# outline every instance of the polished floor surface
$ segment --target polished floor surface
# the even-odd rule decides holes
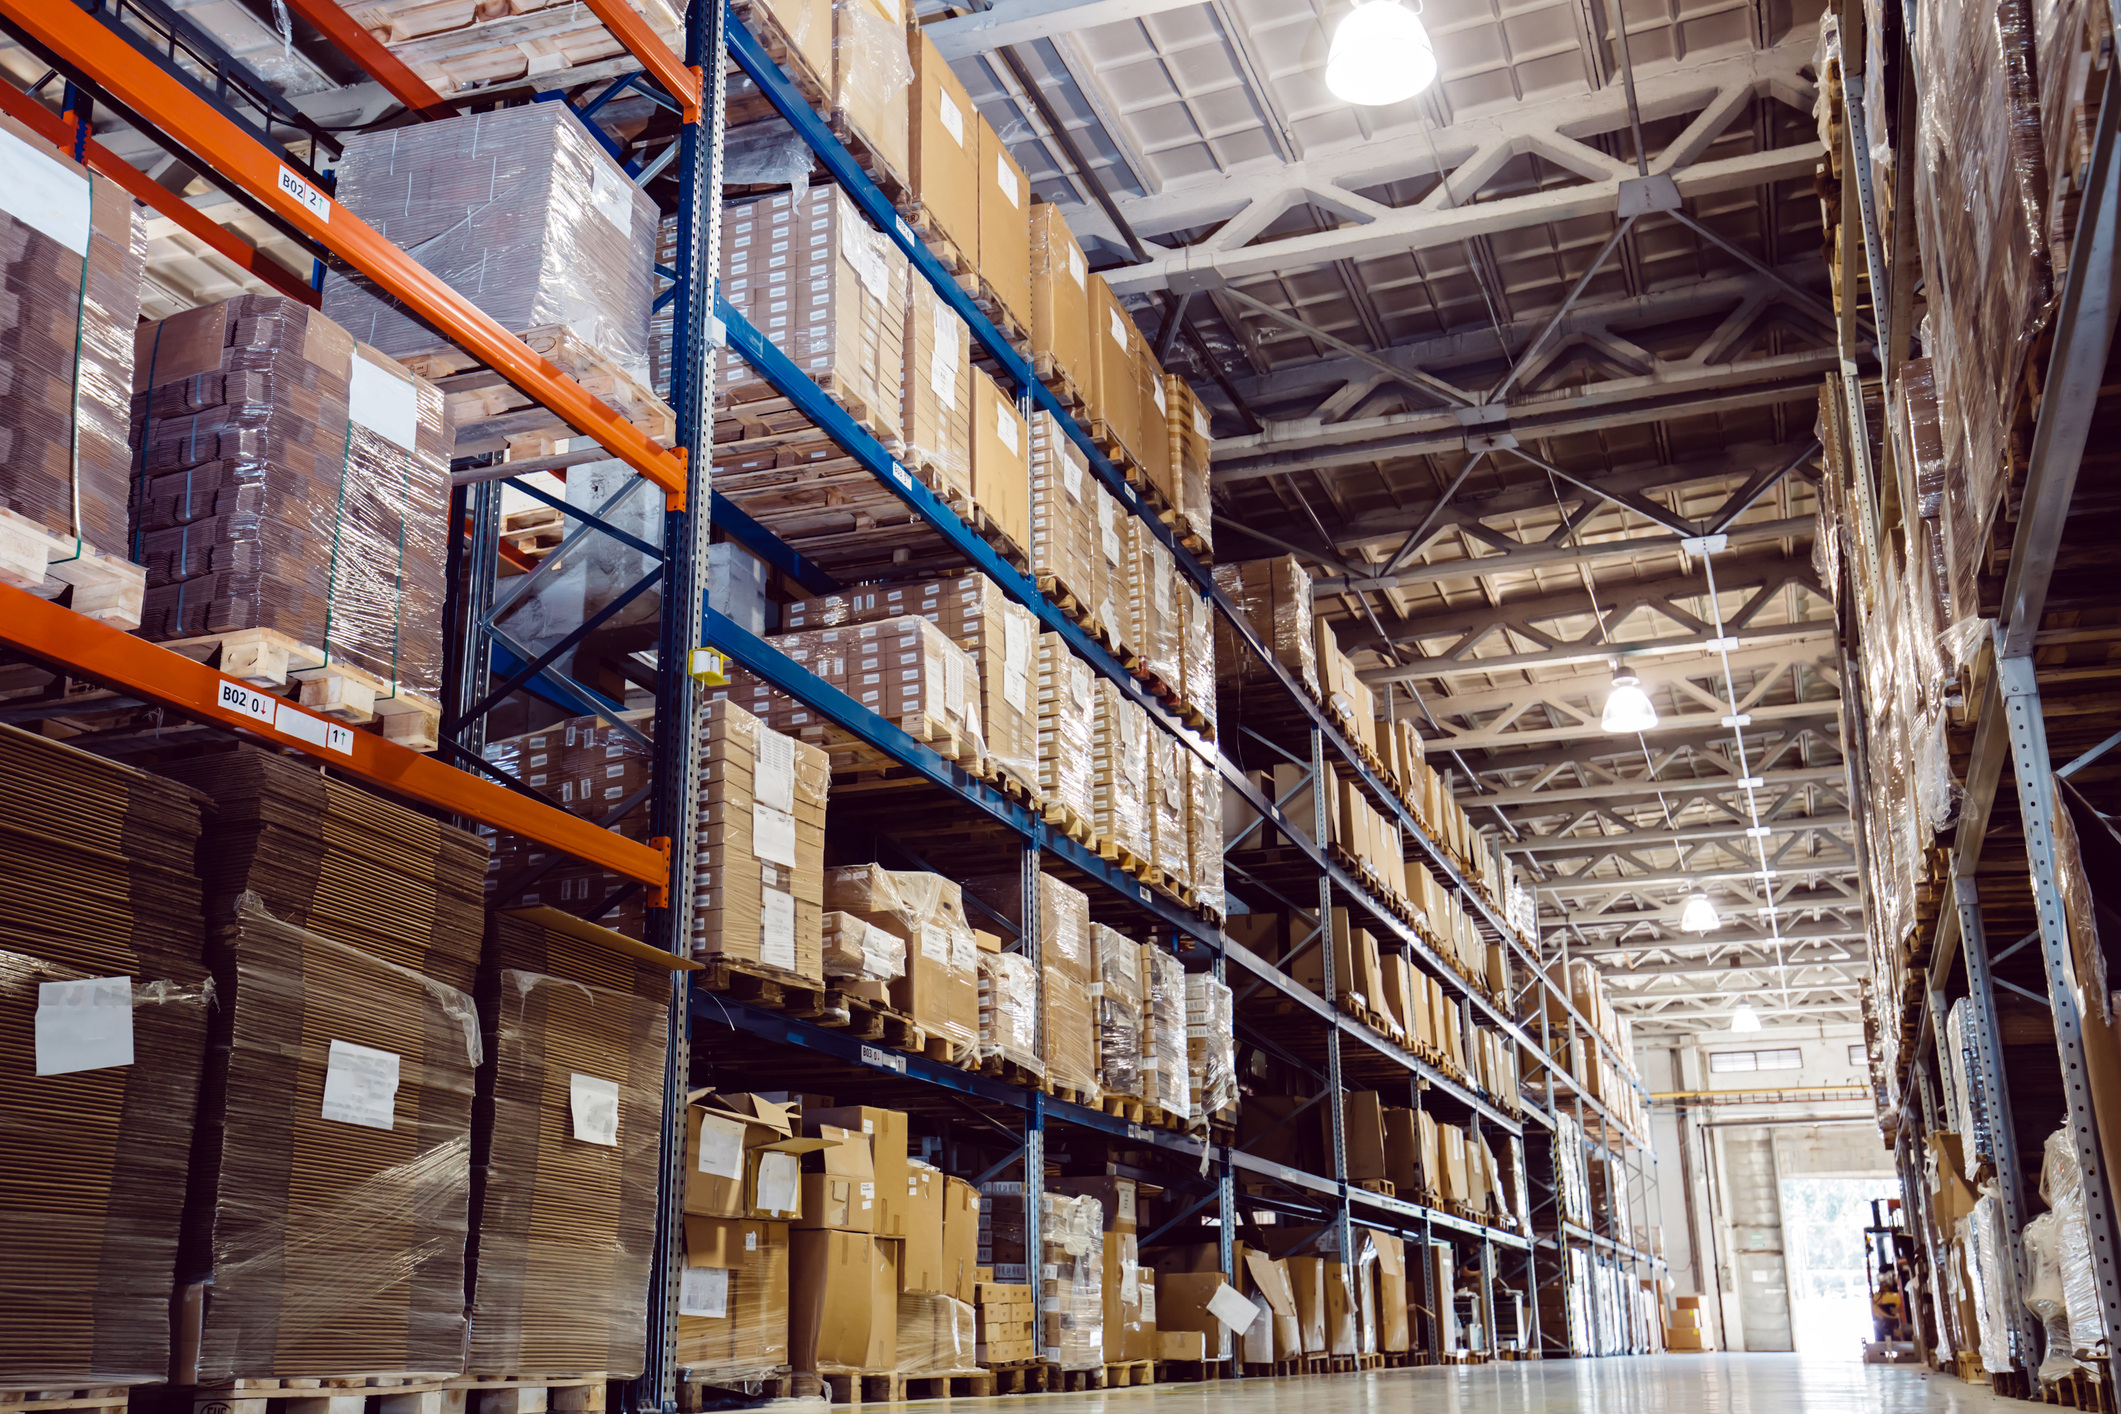
[[[2007,1404],[2023,1410],[2023,1402],[2001,1400],[1987,1390],[1920,1367],[1883,1367],[1778,1355],[1713,1354],[1518,1363],[1389,1371],[1367,1375],[1173,1385],[1004,1401],[952,1400],[949,1404],[1030,1404],[1045,1414],[1394,1414],[1716,1414],[2001,1414]]]

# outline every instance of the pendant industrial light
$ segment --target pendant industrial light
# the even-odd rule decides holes
[[[1343,101],[1364,106],[1386,106],[1413,98],[1435,81],[1437,66],[1432,43],[1417,13],[1394,0],[1359,0],[1354,9],[1340,23],[1332,38],[1324,78],[1328,90]]]
[[[1720,925],[1720,917],[1712,902],[1705,893],[1696,893],[1686,900],[1680,922],[1680,929],[1692,933],[1706,933],[1716,930]]]
[[[1614,689],[1604,707],[1600,725],[1606,733],[1623,734],[1639,733],[1654,728],[1658,722],[1657,714],[1648,696],[1639,685],[1638,677],[1622,668],[1613,678]]]
[[[1749,1003],[1740,1002],[1731,1014],[1729,1030],[1734,1033],[1759,1032],[1762,1027],[1761,1020]]]

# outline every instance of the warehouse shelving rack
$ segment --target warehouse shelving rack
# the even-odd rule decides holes
[[[1966,1055],[1987,1106],[1992,1166],[2009,1249],[2004,1298],[2015,1373],[1997,1377],[2031,1395],[2041,1330],[2019,1299],[2027,1274],[2019,1233],[2038,1199],[2042,1110],[2066,1126],[2082,1173],[2093,1264],[2109,1351],[2121,1332],[2121,1260],[2113,1176],[2102,1159],[2069,933],[2054,873],[2058,781],[2078,773],[2121,742],[2121,680],[2038,651],[2112,638],[2113,591],[2085,582],[2081,557],[2111,531],[2109,477],[2080,477],[2094,420],[2113,415],[2109,373],[2121,278],[2121,84],[2111,64],[2093,67],[2085,102],[2094,114],[2067,274],[2057,295],[1999,604],[1982,603],[1984,636],[1963,676],[1952,764],[1963,790],[1954,831],[1941,842],[1930,877],[1937,901],[1910,938],[1880,941],[1912,959],[1909,995],[1869,994],[1875,1094],[1931,1283],[1942,1279],[1943,1245],[1924,1169],[1929,1137],[1947,1131],[1939,1098],[1949,1004],[1971,998]],[[1840,339],[1842,370],[1833,404],[1832,434],[1853,474],[1855,502],[1849,513],[1859,554],[1874,568],[1915,501],[1912,468],[1899,464],[1892,438],[1872,439],[1866,410],[1883,404],[1892,422],[1899,370],[1910,356],[1919,269],[1913,228],[1912,153],[1896,153],[1893,246],[1886,250],[1864,121],[1867,49],[1860,6],[1841,10],[1842,173],[1858,197],[1843,207]],[[1858,661],[1868,621],[1843,613],[1843,730],[1852,779],[1863,780],[1870,753]],[[2035,1020],[2050,1013],[2055,1051],[2009,1039],[1999,1001]],[[1898,136],[1912,128],[1914,71],[1903,25],[1893,27],[1902,91]],[[1869,877],[1869,845],[1858,817],[1857,853]],[[1853,573],[1847,571],[1837,599],[1853,603]],[[1871,330],[1860,321],[1859,292],[1869,301]],[[2049,592],[2074,567],[2064,598]],[[2007,765],[2016,791],[2000,794]]]
[[[587,622],[555,650],[519,655],[490,631],[500,503],[496,468],[461,471],[450,514],[470,532],[452,539],[447,759],[417,755],[267,696],[194,662],[12,589],[0,588],[0,644],[202,722],[248,732],[435,811],[543,843],[649,889],[652,939],[684,953],[698,751],[690,728],[704,689],[691,673],[672,670],[708,644],[918,772],[931,788],[1013,841],[1026,889],[1023,947],[1036,958],[1036,874],[1045,862],[1091,893],[1098,909],[1201,966],[1294,1003],[1324,1027],[1322,1081],[1337,1092],[1348,1040],[1368,1067],[1403,1077],[1414,1103],[1442,1104],[1513,1141],[1554,1122],[1535,1102],[1512,1114],[1384,1039],[1244,949],[1226,948],[1219,930],[1042,825],[1036,815],[913,742],[720,617],[704,600],[706,545],[715,528],[811,589],[831,582],[712,492],[703,462],[712,446],[712,348],[734,346],[963,553],[1221,776],[1226,790],[1291,836],[1324,840],[1328,772],[1351,779],[1529,975],[1528,987],[1595,1036],[1499,912],[1259,641],[1249,623],[915,237],[745,29],[717,3],[693,7],[681,63],[623,0],[587,1],[643,67],[627,81],[656,85],[681,113],[679,247],[673,275],[676,447],[658,446],[338,205],[314,174],[296,169],[148,55],[122,43],[77,8],[0,0],[5,26],[97,101],[219,181],[293,237],[358,269],[650,482],[666,503],[655,580],[662,598],[651,794],[594,823],[570,814],[483,760],[483,710],[518,688],[542,693],[574,709],[606,705],[553,669],[558,653],[598,626]],[[712,292],[718,262],[726,55],[760,85],[849,195],[966,320],[1004,379],[1028,405],[1053,413],[1105,487],[1167,545],[1192,591],[1211,603],[1288,696],[1274,715],[1294,720],[1310,758],[1313,830],[1297,830],[1219,749],[1190,731],[937,501]],[[1498,1250],[1522,1254],[1531,1298],[1536,1245],[1524,1234],[1349,1185],[1336,1115],[1333,1175],[1304,1174],[1221,1142],[1150,1128],[689,989],[678,978],[666,1098],[666,1154],[650,1362],[633,1395],[638,1408],[673,1408],[677,1160],[693,1029],[723,1021],[749,1035],[828,1058],[876,1082],[958,1093],[1017,1118],[1023,1170],[1038,1182],[1048,1120],[1214,1171],[1211,1193],[1227,1273],[1240,1176],[1276,1189],[1242,1201],[1336,1224],[1345,1240],[1350,1215],[1419,1240],[1477,1242],[1487,1274]],[[1467,1018],[1543,1056],[1518,1019],[1457,977],[1431,948],[1313,844],[1320,907],[1352,906],[1454,994]],[[423,118],[453,110],[328,0],[294,0],[295,8]],[[1547,1065],[1548,1110],[1567,1105],[1616,1141],[1642,1147],[1599,1102]],[[645,803],[652,816],[650,845],[607,828]],[[284,290],[278,267],[253,252],[238,262]],[[611,529],[569,507],[586,532]]]

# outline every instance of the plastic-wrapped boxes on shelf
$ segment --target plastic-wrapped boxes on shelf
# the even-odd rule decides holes
[[[1126,697],[1114,684],[1099,678],[1092,685],[1096,711],[1092,761],[1092,828],[1094,833],[1143,860],[1152,858],[1148,821],[1150,774],[1149,739],[1153,731],[1141,707]]]
[[[727,701],[714,701],[703,714],[701,754],[705,762],[698,793],[700,824],[693,913],[695,945],[702,956],[767,967],[806,981],[822,981],[823,845],[828,772],[824,751],[771,730],[756,717]]]
[[[1144,992],[1141,945],[1104,925],[1093,925],[1098,984],[1095,996],[1100,1080],[1106,1094],[1138,1098],[1142,1097],[1142,1053]]]
[[[1142,465],[1142,379],[1141,336],[1135,323],[1103,278],[1093,274],[1089,281],[1088,311],[1093,384],[1081,391],[1086,395],[1087,429],[1094,435],[1121,448],[1121,461]]]
[[[980,1059],[1000,1058],[1036,1075],[1043,1075],[1045,1066],[1037,1051],[1039,968],[1021,953],[981,951],[978,957],[979,1051]]]
[[[592,716],[559,722],[540,731],[487,743],[486,760],[575,814],[600,822],[631,800],[636,804],[607,827],[626,838],[645,843],[649,833],[647,799],[650,750],[622,729]],[[626,887],[619,875],[567,857],[512,833],[484,830],[494,849],[485,887],[490,899],[509,889],[508,905],[553,906],[579,915]],[[645,901],[636,889],[591,920],[639,939],[645,924]],[[516,890],[515,881],[527,870],[542,871],[526,886]],[[640,728],[644,724],[629,717],[628,724]]]
[[[1128,516],[1125,527],[1128,557],[1128,591],[1130,618],[1126,633],[1128,644],[1141,659],[1144,669],[1176,693],[1184,680],[1182,653],[1178,574],[1170,552],[1139,518]]]
[[[1023,1185],[1019,1182],[991,1182],[981,1186],[980,1264],[992,1268],[997,1282],[1038,1286],[1038,1356],[1065,1369],[1093,1369],[1104,1363],[1102,1278],[1104,1262],[1103,1207],[1095,1197],[1074,1197],[1049,1190],[1042,1194],[1040,1216],[1041,1262],[1035,1270],[1026,1262]]]
[[[1151,943],[1142,945],[1142,968],[1144,981],[1142,1093],[1144,1100],[1181,1119],[1191,1119],[1191,1088],[1188,1055],[1188,1026],[1185,971],[1175,956]]]
[[[1040,791],[1049,806],[1065,806],[1085,833],[1092,828],[1093,810],[1092,790],[1096,676],[1088,663],[1074,655],[1060,635],[1046,632],[1039,639],[1038,758]]]
[[[924,278],[909,280],[898,450],[902,463],[962,512],[972,497],[972,447],[973,375],[970,330],[957,313]]]
[[[1095,970],[1093,928],[1086,894],[1043,872],[1038,877],[1039,952],[1043,1014],[1045,1076],[1049,1084],[1075,1089],[1093,1104],[1098,1093],[1096,1038],[1090,987]],[[1019,931],[1022,927],[1022,880],[1017,874],[967,879],[964,888]]]
[[[1045,589],[1057,603],[1072,599],[1095,615],[1107,597],[1096,494],[1100,490],[1079,450],[1062,433],[1052,412],[1034,411],[1030,421],[1030,562],[1035,575],[1054,582]]]
[[[1313,627],[1311,579],[1292,555],[1280,558],[1219,565],[1213,571],[1214,580],[1243,612],[1259,641],[1306,690],[1318,698],[1321,686]],[[1266,671],[1228,625],[1218,615],[1214,659],[1219,674],[1231,688]]]
[[[1084,255],[1056,205],[1034,201],[1030,216],[1031,306],[1030,330],[1034,371],[1057,391],[1076,401],[1093,386],[1090,299],[1090,279]]]
[[[835,0],[833,25],[832,126],[886,192],[909,190],[910,130],[907,92],[915,77],[907,37],[907,18],[898,0]]]
[[[1186,818],[1191,866],[1189,881],[1201,906],[1218,916],[1224,912],[1227,903],[1224,885],[1222,825],[1222,780],[1216,769],[1184,748],[1176,752],[1185,775],[1188,800]]]
[[[1182,530],[1199,543],[1199,549],[1212,551],[1213,542],[1210,467],[1213,440],[1209,412],[1184,378],[1167,374],[1162,376],[1166,395],[1168,441],[1174,491],[1174,506],[1182,518]]]
[[[1189,890],[1192,886],[1192,838],[1189,822],[1191,773],[1186,759],[1192,754],[1177,738],[1155,726],[1145,732],[1149,770],[1146,797],[1150,860],[1173,890]]]
[[[979,136],[973,125],[978,116],[964,87],[928,37],[910,30],[912,71],[908,108],[910,127],[909,175],[911,204],[908,220],[948,269],[971,265],[979,254]]]
[[[886,870],[875,865],[840,866],[826,872],[826,905],[898,934],[907,943],[905,974],[889,985],[889,1002],[930,1034],[970,1051],[979,1045],[979,1027],[976,940],[964,912],[960,885],[931,873]]]
[[[1186,974],[1187,1050],[1192,1112],[1197,1117],[1227,1123],[1235,1119],[1237,1101],[1235,1066],[1234,1015],[1231,990],[1206,972]]]
[[[827,979],[886,984],[903,974],[905,963],[905,944],[902,938],[850,914],[834,911],[825,913],[822,920],[823,972]]]
[[[1032,320],[1032,283],[1030,245],[1031,185],[1008,147],[984,117],[975,116],[979,170],[978,204],[980,235],[977,268],[980,300],[990,317],[1013,340],[1021,344],[1028,335]]]
[[[244,296],[170,317],[142,331],[141,394],[134,408],[141,481],[135,512],[138,557],[148,568],[141,636],[157,642],[269,629],[261,644],[287,655],[290,674],[305,679],[304,701],[355,721],[383,714],[390,734],[424,736],[434,729],[432,701],[439,694],[450,427],[441,392],[297,301],[274,296]],[[401,697],[422,698],[427,710],[415,713]]]

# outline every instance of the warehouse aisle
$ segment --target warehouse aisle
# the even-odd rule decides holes
[[[1987,1414],[2009,1403],[1986,1391],[1932,1371],[1807,1360],[1795,1355],[1717,1355],[1506,1363],[1481,1367],[1392,1371],[1370,1376],[1168,1385],[1039,1400],[1040,1414],[1376,1414],[1764,1414]],[[953,1406],[987,1402],[955,1400]]]

